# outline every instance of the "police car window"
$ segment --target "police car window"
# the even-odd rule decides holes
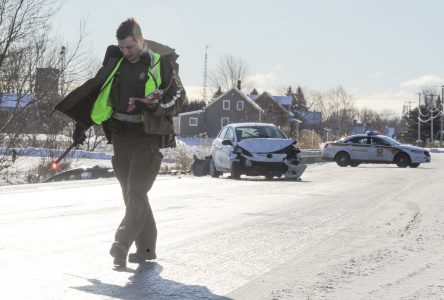
[[[400,145],[402,144],[397,141],[389,137],[385,136],[384,136],[380,139],[383,139],[387,144],[388,145]]]
[[[349,139],[349,143],[358,144],[367,144],[367,137],[356,137],[350,140]]]
[[[383,139],[373,137],[371,140],[371,144],[374,145],[383,145],[385,146],[389,144],[382,140]]]

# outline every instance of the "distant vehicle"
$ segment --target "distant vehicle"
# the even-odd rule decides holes
[[[272,124],[266,123],[237,123],[227,125],[222,128],[217,137],[213,142],[210,158],[210,175],[213,177],[218,177],[224,172],[230,172],[233,179],[239,179],[242,174],[253,176],[264,176],[268,179],[285,176],[285,177],[298,180],[306,168],[305,164],[301,163],[301,155],[300,151],[296,146],[296,141],[287,137],[279,128]]]
[[[93,179],[104,178],[115,177],[114,173],[112,168],[102,167],[96,165],[96,166],[89,168],[78,168],[65,171],[59,173],[50,177],[43,182],[47,182],[66,181],[71,180],[82,180]]]
[[[427,163],[431,161],[430,152],[424,148],[408,145],[404,145],[389,137],[381,135],[374,131],[370,131],[365,134],[360,134],[348,136],[334,142],[328,142],[324,145],[323,152],[323,158],[327,160],[333,160],[341,167],[345,167],[349,165],[355,167],[362,163],[375,163],[396,164],[399,168],[404,168],[408,166],[414,168],[418,167],[421,163]]]

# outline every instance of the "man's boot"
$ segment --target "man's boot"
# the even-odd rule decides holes
[[[128,251],[128,247],[127,247],[122,243],[117,241],[112,244],[112,246],[110,250],[110,255],[115,258],[114,259],[114,267],[117,269],[121,269],[126,268],[126,259]]]
[[[153,260],[156,259],[156,255],[154,253],[146,252],[142,252],[136,251],[138,252],[129,254],[128,259],[129,262],[132,263],[143,263],[149,260]]]

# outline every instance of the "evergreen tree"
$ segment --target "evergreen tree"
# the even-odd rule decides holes
[[[418,139],[418,108],[414,108],[403,115],[403,120],[405,123],[405,130],[402,134],[402,142],[411,143],[415,143]],[[431,141],[431,120],[430,122],[431,112],[430,107],[425,105],[421,105],[419,117],[420,117],[420,139],[424,146],[426,141]],[[440,123],[440,117],[438,116],[438,112],[434,111],[433,116],[434,138],[435,140],[437,133],[439,137]]]
[[[216,99],[218,97],[223,94],[223,93],[220,86],[218,86],[218,88],[216,92],[214,94],[212,99]]]
[[[298,87],[295,94],[293,96],[293,108],[292,106],[293,111],[295,111],[299,113],[307,112],[308,111],[307,102],[305,98],[305,96],[300,86],[298,86]]]
[[[186,96],[185,100],[182,105],[181,109],[181,113],[186,112],[199,110],[203,109],[206,105],[206,102],[203,100],[189,100]]]
[[[305,98],[305,96],[300,86],[299,85],[296,91],[297,92],[293,92],[291,86],[289,86],[286,93],[286,96],[291,96],[292,98],[292,103],[290,109],[294,114],[297,119],[302,120],[302,115],[303,117],[304,113],[308,111],[307,102]]]
[[[292,96],[293,98],[294,94],[292,90],[291,86],[289,86],[285,95],[288,96]]]
[[[257,88],[253,88],[253,89],[250,94],[251,95],[259,95],[258,91],[255,89]]]

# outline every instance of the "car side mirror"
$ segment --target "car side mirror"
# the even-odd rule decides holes
[[[222,143],[222,145],[229,146],[227,145],[232,146],[233,145],[231,141],[232,140],[223,140]]]

